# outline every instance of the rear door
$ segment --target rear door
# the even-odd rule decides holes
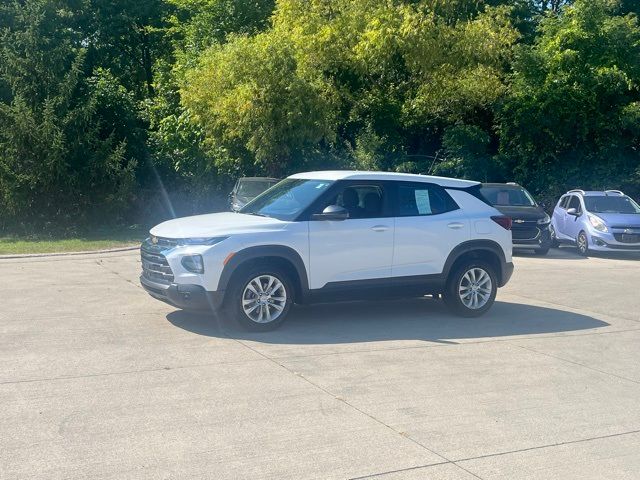
[[[444,264],[449,254],[456,246],[470,238],[470,225],[463,212],[445,190],[438,185],[419,182],[395,182],[394,193],[395,233],[394,240],[392,277],[394,281],[401,281],[410,277],[439,274],[443,271]]]

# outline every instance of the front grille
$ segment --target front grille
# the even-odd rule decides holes
[[[623,243],[630,243],[628,244],[640,243],[640,234],[630,234],[618,233],[614,233],[614,237],[618,242]]]
[[[533,240],[537,239],[540,234],[540,231],[537,225],[537,221],[525,221],[521,223],[514,221],[512,225],[512,236],[513,240]]]
[[[170,266],[162,252],[177,245],[176,240],[161,238],[157,238],[157,243],[152,243],[149,239],[145,240],[141,246],[141,258],[143,277],[155,282],[165,284],[169,284],[173,282],[174,276]]]

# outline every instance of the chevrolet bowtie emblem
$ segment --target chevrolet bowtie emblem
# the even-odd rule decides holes
[[[630,229],[625,229],[623,233],[627,234],[631,234],[632,232],[632,230]]]
[[[526,222],[524,220],[520,219],[516,219],[512,221],[515,223],[519,223],[518,224]]]

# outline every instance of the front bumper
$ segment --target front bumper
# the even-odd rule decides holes
[[[613,241],[613,242],[604,239],[598,236],[591,235],[591,241],[589,245],[589,249],[593,251],[601,251],[634,252],[640,252],[640,244],[633,244],[617,242]]]
[[[618,238],[622,235],[622,231],[615,229],[609,232],[601,232],[594,230],[596,229],[589,228],[588,234],[589,238],[589,249],[593,251],[608,251],[631,252],[640,252],[640,242],[634,242],[632,243],[619,241]],[[638,235],[637,230],[634,229],[634,234]]]
[[[193,311],[215,311],[220,309],[222,305],[224,297],[224,292],[216,291],[206,291],[201,285],[171,283],[171,284],[158,283],[141,276],[140,281],[143,288],[153,297],[177,308]]]

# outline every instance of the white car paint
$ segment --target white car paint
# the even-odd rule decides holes
[[[443,186],[459,206],[459,210],[433,216],[360,219],[352,219],[341,221],[283,221],[272,218],[230,212],[193,216],[166,221],[151,229],[150,235],[172,239],[227,237],[215,245],[177,246],[163,252],[173,272],[175,284],[198,284],[210,291],[216,291],[225,261],[231,255],[251,246],[276,245],[290,247],[300,255],[307,271],[309,287],[314,290],[333,282],[441,273],[448,255],[458,244],[471,239],[493,239],[503,248],[506,262],[511,262],[511,233],[489,219],[493,215],[501,215],[497,210],[466,192],[454,189],[478,186],[478,182],[430,176],[379,172],[327,171],[298,174],[288,177],[296,179],[341,180],[387,180],[434,183]],[[205,264],[205,274],[195,274],[187,271],[181,264],[182,256],[201,254]]]

